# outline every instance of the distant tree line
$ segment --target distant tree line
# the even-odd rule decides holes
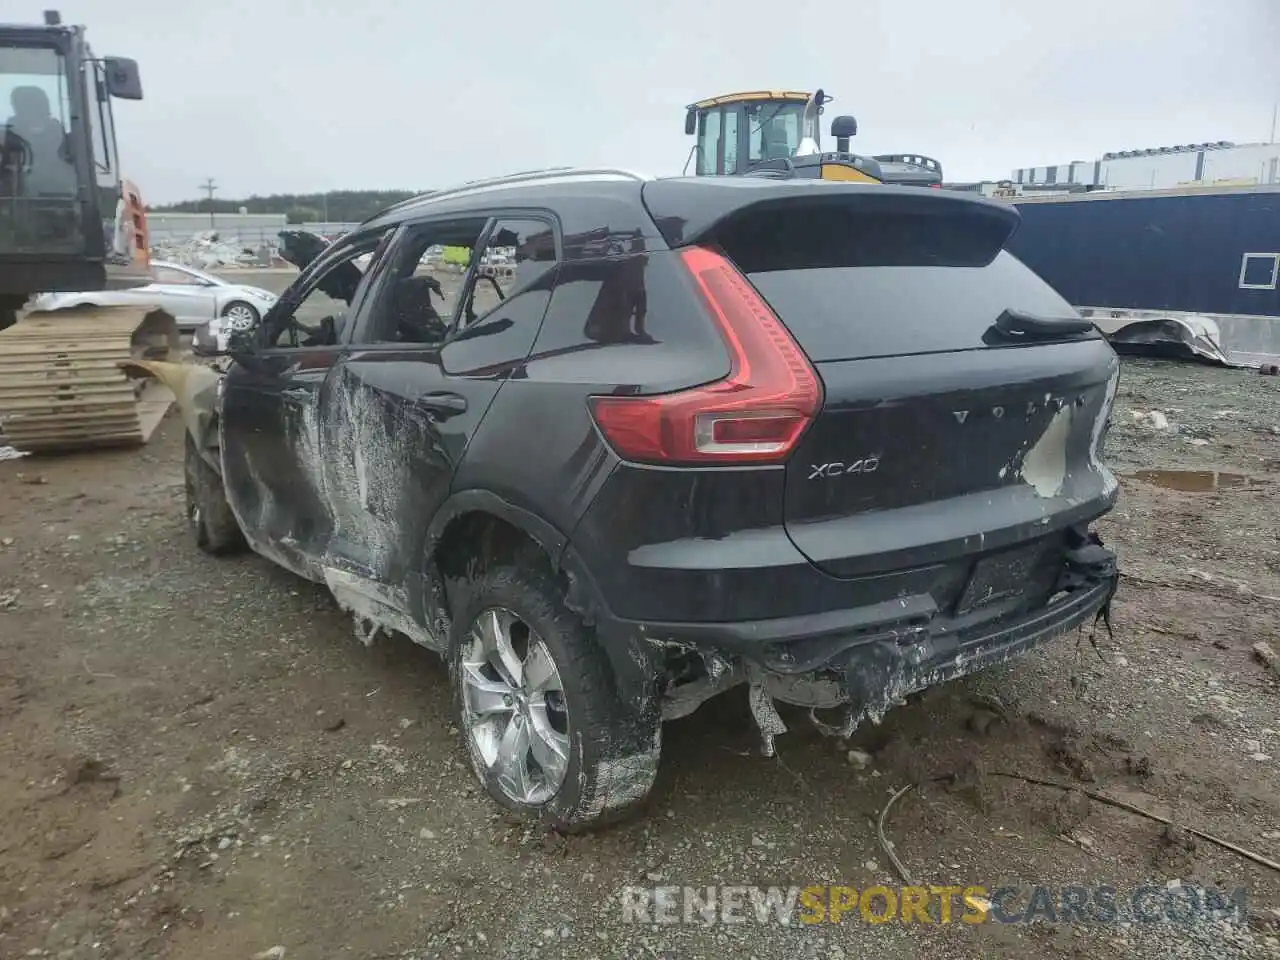
[[[316,222],[360,222],[388,206],[423,192],[406,190],[343,190],[320,194],[277,194],[262,196],[253,195],[245,199],[231,199],[213,198],[212,211],[219,214],[237,213],[243,206],[248,213],[269,214],[285,214],[288,223],[297,224]],[[207,198],[149,207],[156,212],[193,213],[209,213],[211,204]]]

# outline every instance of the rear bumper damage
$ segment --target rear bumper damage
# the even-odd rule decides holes
[[[772,738],[786,729],[773,705],[775,700],[812,709],[841,709],[845,720],[840,726],[818,725],[846,737],[865,719],[877,724],[890,707],[903,703],[907,695],[1012,659],[1066,632],[1106,616],[1119,579],[1116,555],[1083,525],[1067,530],[1055,577],[1030,594],[1000,599],[960,612],[955,608],[940,610],[929,595],[909,596],[865,607],[806,616],[747,622],[667,623],[625,621],[597,615],[599,635],[616,667],[625,700],[628,684],[638,682],[652,692],[655,675],[664,719],[687,715],[712,696],[743,683],[751,685],[751,708],[763,734],[766,754],[772,752]]]

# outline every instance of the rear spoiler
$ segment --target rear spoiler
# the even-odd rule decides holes
[[[642,194],[645,206],[671,248],[694,244],[714,233],[726,220],[782,207],[802,209],[808,205],[830,209],[830,205],[847,206],[851,214],[872,217],[936,217],[940,219],[969,221],[989,238],[998,237],[1003,245],[1020,224],[1021,216],[1015,206],[960,192],[923,190],[917,187],[814,180],[738,177],[686,177],[655,180],[645,183]]]

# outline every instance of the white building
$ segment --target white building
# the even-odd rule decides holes
[[[1011,181],[1025,186],[1075,184],[1113,189],[1165,189],[1190,184],[1230,183],[1235,184],[1280,184],[1280,143],[1258,143],[1238,145],[1227,141],[1111,152],[1094,161],[1077,161],[1045,167],[1018,168],[1012,172]]]

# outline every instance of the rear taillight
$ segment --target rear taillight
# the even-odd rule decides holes
[[[730,352],[731,370],[723,380],[673,393],[648,396],[597,396],[590,399],[593,416],[612,448],[626,460],[664,464],[775,463],[786,459],[822,405],[822,390],[816,372],[780,320],[734,265],[718,252],[695,246],[679,253]]]

